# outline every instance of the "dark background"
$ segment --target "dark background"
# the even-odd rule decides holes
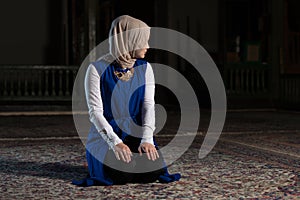
[[[60,79],[55,76],[61,72],[53,72],[53,79],[43,74],[43,80],[49,78],[49,86],[42,83],[41,92],[34,79],[32,67],[39,66],[40,70],[48,68],[51,76],[51,66],[63,66],[63,70],[73,67],[79,67],[83,60],[93,48],[107,37],[111,21],[118,16],[127,14],[145,21],[149,26],[170,28],[186,34],[194,39],[205,48],[215,62],[223,78],[227,90],[228,108],[254,108],[299,109],[300,101],[300,65],[299,58],[299,37],[300,27],[298,10],[300,5],[299,1],[295,0],[190,0],[183,1],[173,0],[157,0],[149,1],[127,0],[85,0],[1,0],[0,5],[0,68],[2,72],[0,76],[0,102],[2,106],[14,105],[13,109],[18,105],[32,105],[71,106],[71,92],[65,92],[66,83],[61,84],[64,90],[59,97],[60,85]],[[176,69],[190,81],[199,98],[200,106],[206,108],[210,108],[210,99],[205,83],[199,74],[185,60],[174,54],[160,50],[150,49],[147,55],[148,62],[157,62],[168,65]],[[157,85],[156,98],[159,103],[177,107],[177,102],[170,90]],[[245,45],[253,43],[259,44],[259,59],[254,62],[248,62]],[[52,85],[55,85],[52,93],[47,96],[45,90]],[[27,73],[30,77],[28,83],[19,76]],[[64,71],[62,75],[63,80],[70,75]],[[26,95],[27,85],[33,90]],[[72,85],[72,80],[68,78],[69,85]],[[296,35],[293,41],[291,35]],[[239,44],[235,41],[240,38]]]

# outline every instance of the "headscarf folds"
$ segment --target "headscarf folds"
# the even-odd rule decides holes
[[[131,68],[134,64],[136,60],[134,54],[136,50],[144,48],[149,48],[148,42],[150,34],[150,27],[145,23],[140,20],[134,18],[127,15],[123,15],[115,19],[112,23],[111,28],[109,34],[109,39],[110,53],[114,60],[123,68]]]

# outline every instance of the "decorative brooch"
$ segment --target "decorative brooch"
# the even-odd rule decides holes
[[[133,76],[133,71],[132,73],[133,69],[131,68],[132,69],[126,68],[116,68],[114,72],[114,73],[119,80],[125,81],[129,81]]]

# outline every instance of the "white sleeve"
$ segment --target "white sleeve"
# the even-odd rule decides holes
[[[153,133],[155,129],[155,103],[154,99],[155,91],[155,81],[153,71],[151,66],[148,62],[147,65],[145,76],[145,93],[143,107],[142,114],[143,130],[143,134],[142,138],[141,143],[146,142],[153,144],[154,144],[153,139]]]
[[[85,80],[85,93],[88,107],[89,111],[90,121],[94,124],[96,128],[99,133],[108,144],[111,149],[115,149],[114,148],[115,145],[121,143],[122,141],[113,130],[113,129],[103,115],[103,104],[101,96],[100,85],[100,77],[94,65],[90,64],[88,68],[86,73]]]

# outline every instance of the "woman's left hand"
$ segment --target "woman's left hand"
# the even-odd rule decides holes
[[[138,150],[140,154],[141,155],[142,155],[142,151],[145,152],[149,160],[153,160],[154,161],[159,158],[159,155],[154,145],[153,145],[149,143],[145,142],[141,144],[140,145],[138,149]]]

